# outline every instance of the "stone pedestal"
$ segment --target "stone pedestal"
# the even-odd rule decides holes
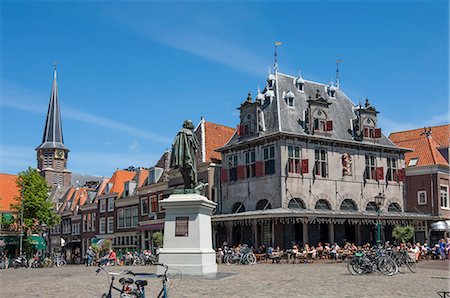
[[[159,203],[165,210],[164,241],[163,247],[159,253],[159,261],[169,267],[180,271],[184,274],[198,275],[213,274],[217,272],[217,268],[215,252],[212,248],[211,217],[212,212],[217,204],[198,194],[173,194]],[[158,265],[157,271],[160,275],[165,269]]]

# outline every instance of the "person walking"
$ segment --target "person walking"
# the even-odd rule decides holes
[[[90,245],[86,251],[86,257],[87,259],[86,266],[91,266],[93,263],[95,254],[94,251],[93,251],[91,246]]]

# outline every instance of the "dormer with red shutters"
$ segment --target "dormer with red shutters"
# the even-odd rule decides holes
[[[377,127],[377,114],[379,113],[370,103],[368,99],[366,99],[364,107],[361,106],[361,104],[357,107],[356,112],[357,118],[354,122],[353,128],[354,132],[354,139],[359,141],[366,140],[375,140],[381,138],[381,129]]]
[[[257,121],[258,117],[257,112],[258,114],[258,107],[262,104],[258,101],[252,101],[252,97],[250,91],[245,101],[241,105],[238,109],[240,110],[240,123],[237,128],[237,132],[241,139],[247,136],[252,135],[258,132],[258,125]]]
[[[329,115],[329,107],[332,103],[321,95],[318,89],[314,98],[311,97],[307,100],[308,104],[308,108],[306,112],[306,116],[305,119],[308,119],[306,125],[306,131],[312,134],[327,135],[331,133],[333,129],[333,122]]]

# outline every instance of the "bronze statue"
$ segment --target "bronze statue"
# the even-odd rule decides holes
[[[178,133],[174,141],[172,148],[170,167],[172,169],[179,169],[179,170],[183,177],[184,183],[184,189],[195,189],[197,186],[197,171],[195,158],[195,154],[199,146],[196,135],[194,133],[194,126],[190,120],[185,120],[182,127]]]

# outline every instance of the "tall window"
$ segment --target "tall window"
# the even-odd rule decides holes
[[[423,191],[418,191],[417,193],[418,201],[418,205],[425,205],[427,201],[426,192],[427,191],[421,190]]]
[[[100,212],[102,213],[106,211],[106,199],[103,199],[99,201],[100,207]]]
[[[151,212],[153,213],[157,213],[158,211],[158,205],[157,196],[152,196],[151,198],[150,196]]]
[[[108,198],[108,211],[114,211],[114,198],[112,197],[113,198]]]
[[[327,177],[329,175],[328,174],[327,151],[324,149],[315,149],[315,175],[323,177]]]
[[[389,181],[393,181],[397,179],[397,159],[395,158],[387,158],[387,178]]]
[[[124,222],[124,226],[127,227],[131,226],[131,213],[130,208],[125,208],[124,211],[124,218],[125,218]]]
[[[229,177],[229,181],[236,181],[237,179],[237,175],[238,157],[236,153],[235,155],[228,156],[228,165]]]
[[[141,199],[141,214],[144,215],[148,214],[149,210],[149,198],[147,197]]]
[[[288,146],[288,172],[293,173],[301,173],[301,159],[300,154],[301,152],[300,147],[296,146]]]
[[[275,147],[273,146],[263,147],[263,159],[264,163],[265,175],[275,174]]]
[[[124,182],[124,191],[123,195],[124,197],[128,197],[130,194],[130,185],[129,181],[125,181],[127,182]]]
[[[255,177],[255,150],[251,150],[244,153],[245,167],[245,171],[246,178],[253,177]]]
[[[91,217],[92,221],[92,226],[91,224],[92,231],[95,231],[96,229],[96,213],[92,213],[92,219]]]
[[[118,209],[118,228],[121,229],[119,228],[124,228],[124,209],[122,208],[120,209]]]
[[[365,166],[366,164],[365,171],[365,179],[376,179],[376,170],[375,172],[376,166],[376,157],[373,155],[365,155]]]
[[[138,206],[133,206],[135,207],[131,207],[132,223],[132,227],[134,227],[138,226]]]
[[[99,233],[101,234],[105,234],[106,232],[106,218],[102,217],[101,219],[100,217]]]
[[[450,208],[448,193],[448,186],[442,185],[440,187],[440,193],[441,207],[444,208]]]
[[[92,230],[91,227],[92,226],[91,223],[91,213],[88,213],[86,216],[86,229],[87,231],[91,231]]]
[[[107,220],[108,224],[107,228],[107,232],[108,234],[113,233],[114,229],[114,218],[112,217],[108,217]]]

